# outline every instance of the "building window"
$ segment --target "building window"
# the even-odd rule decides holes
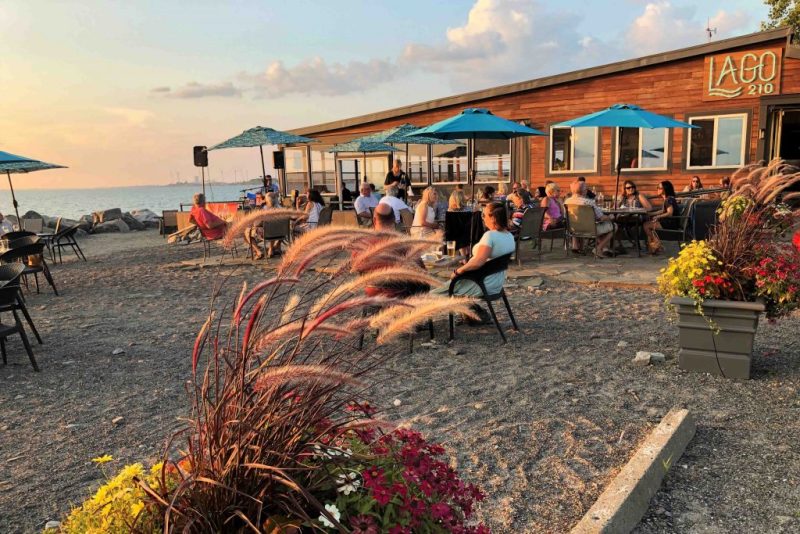
[[[308,186],[307,148],[304,147],[300,148],[284,148],[285,158],[285,166],[286,192],[291,193],[294,189],[302,193]]]
[[[507,183],[510,179],[511,156],[510,151],[510,141],[506,140],[499,140],[479,139],[475,141],[475,152],[476,182],[499,182]]]
[[[335,193],[336,189],[336,182],[335,157],[333,153],[330,153],[325,150],[311,150],[311,179],[312,187],[318,188],[321,193]]]
[[[744,165],[745,159],[745,143],[747,128],[747,114],[726,115],[695,117],[690,118],[688,122],[698,128],[688,130],[688,169],[705,168],[734,168]]]
[[[443,145],[431,145],[433,173],[432,178],[432,183],[466,183],[468,170],[467,151],[467,143],[465,139],[461,144]]]
[[[350,191],[359,191],[361,161],[355,159],[338,159],[339,167],[339,171],[341,178],[345,185]]]
[[[411,181],[412,185],[419,186],[426,186],[428,183],[428,145],[416,144],[408,144],[408,160],[406,163],[406,171]]]
[[[551,129],[550,141],[551,145],[550,158],[550,172],[556,173],[561,172],[597,172],[597,128],[591,127],[572,128],[564,127],[555,127]]]
[[[645,170],[667,170],[667,163],[668,129],[662,128],[653,129],[643,128],[622,128],[621,139],[618,128],[616,139],[620,140],[616,151],[623,171],[632,169]]]

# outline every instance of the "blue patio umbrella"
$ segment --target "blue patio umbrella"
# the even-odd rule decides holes
[[[364,172],[366,172],[366,153],[387,152],[395,152],[399,149],[385,143],[360,139],[356,139],[351,141],[334,145],[328,152],[332,153],[349,152],[360,152],[363,154],[364,166]],[[366,175],[365,173],[363,181],[366,181]]]
[[[11,173],[25,173],[43,170],[61,168],[67,168],[60,165],[52,164],[2,151],[0,151],[0,173],[5,172],[7,175],[10,189],[12,196],[12,201],[17,219],[21,229],[20,219],[18,209],[18,203],[16,199],[11,178]]]
[[[661,115],[646,111],[638,106],[629,104],[615,104],[606,109],[556,124],[555,127],[619,127],[617,145],[621,145],[622,128],[646,128],[650,129],[663,128],[698,128],[696,126]],[[618,191],[621,169],[620,157],[617,157],[617,170],[615,190],[615,199],[619,196]],[[613,207],[617,207],[616,199]]]
[[[467,139],[472,142],[474,154],[474,143],[476,139],[493,139],[508,140],[525,136],[545,136],[545,133],[510,120],[495,115],[489,110],[482,108],[468,108],[456,115],[410,133],[406,136],[410,138],[421,136],[426,137],[433,137],[448,140]],[[474,200],[476,171],[474,163],[470,161],[472,169],[472,196]]]
[[[247,130],[236,136],[213,146],[208,149],[208,151],[228,148],[259,147],[262,169],[262,180],[266,188],[266,175],[263,151],[263,145],[273,145],[302,144],[316,142],[316,139],[306,137],[265,127],[258,126]]]

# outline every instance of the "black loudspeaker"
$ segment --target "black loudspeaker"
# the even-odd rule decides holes
[[[285,168],[284,151],[273,151],[273,168],[277,170]]]
[[[194,162],[195,167],[208,167],[208,154],[206,146],[194,146],[193,148]]]

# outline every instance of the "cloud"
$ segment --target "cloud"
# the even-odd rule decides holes
[[[259,98],[278,98],[295,95],[337,96],[364,92],[399,78],[400,74],[409,75],[445,77],[456,91],[466,91],[580,69],[625,59],[702,43],[706,40],[706,23],[719,29],[715,38],[723,38],[753,26],[752,16],[740,11],[720,11],[706,22],[697,19],[697,9],[692,5],[675,5],[668,0],[628,0],[639,14],[627,28],[603,39],[580,30],[583,15],[546,3],[529,0],[475,0],[463,24],[448,28],[436,43],[409,42],[396,58],[375,58],[344,63],[330,62],[318,55],[290,66],[279,60],[271,62],[262,72],[243,72],[232,82],[210,86],[194,82],[174,91],[167,87],[159,87],[152,90],[170,97],[197,98],[208,96],[239,96],[246,94]]]
[[[660,52],[704,42],[706,24],[710,23],[710,28],[717,28],[716,38],[724,38],[740,31],[750,23],[750,17],[741,11],[731,13],[721,10],[712,18],[707,21],[694,20],[696,9],[692,6],[678,7],[667,1],[649,2],[645,7],[643,12],[633,23],[626,33],[626,48],[637,51],[637,55]]]
[[[394,80],[397,76],[396,65],[391,61],[383,59],[374,59],[364,62],[352,61],[345,64],[337,63],[328,64],[325,60],[319,57],[315,57],[289,67],[281,61],[273,61],[263,72],[256,74],[243,73],[240,78],[247,83],[256,96],[272,98],[294,94],[334,96],[363,91],[371,88],[377,84]]]
[[[171,88],[168,86],[160,86],[152,89],[151,90],[152,93],[167,93],[171,91]]]
[[[193,81],[188,83],[184,86],[173,91],[166,87],[159,87],[153,90],[171,98],[192,99],[210,97],[242,97],[242,90],[231,82],[226,82],[215,84],[205,84]]]
[[[140,109],[117,107],[112,107],[110,108],[105,108],[104,111],[114,116],[122,118],[129,125],[139,127],[143,127],[152,119],[156,116],[152,111]]]

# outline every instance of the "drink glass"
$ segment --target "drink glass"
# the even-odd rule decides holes
[[[446,246],[447,244],[447,252],[448,256],[453,257],[457,256],[456,255],[456,241],[447,241]]]

